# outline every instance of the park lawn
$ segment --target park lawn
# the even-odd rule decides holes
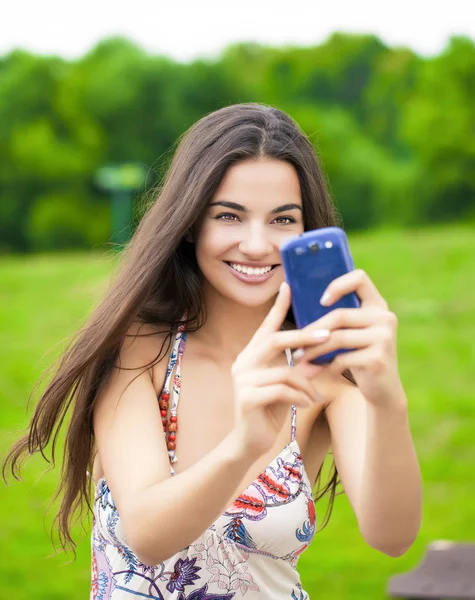
[[[303,584],[312,599],[384,599],[388,577],[413,568],[422,558],[426,545],[434,539],[475,540],[475,505],[473,495],[475,391],[475,232],[472,225],[454,225],[402,231],[382,230],[348,235],[356,266],[366,270],[399,318],[398,345],[401,376],[409,399],[411,425],[421,465],[424,484],[424,519],[418,540],[406,555],[395,560],[366,547],[358,531],[356,521],[345,495],[337,497],[330,524],[316,536],[310,549],[300,558],[299,567]],[[37,393],[27,406],[28,397],[42,372],[63,349],[67,337],[83,324],[92,307],[106,290],[115,261],[109,253],[93,253],[0,257],[0,453],[1,457],[28,422]],[[70,554],[47,557],[53,553],[49,531],[57,503],[44,515],[58,481],[62,436],[59,437],[57,469],[45,474],[48,465],[36,455],[26,463],[21,484],[10,479],[10,486],[0,486],[0,600],[84,600],[89,594],[90,569],[89,522],[85,521],[86,531],[75,526],[78,545],[76,562]],[[326,506],[323,501],[317,504],[317,516],[323,517]]]

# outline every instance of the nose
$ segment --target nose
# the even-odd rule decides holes
[[[274,248],[268,232],[266,230],[264,226],[257,224],[252,224],[247,228],[244,236],[239,243],[239,251],[251,257],[258,259],[272,253]]]

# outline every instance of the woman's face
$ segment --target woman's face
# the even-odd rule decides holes
[[[304,231],[301,193],[297,173],[292,165],[284,161],[266,158],[255,160],[246,160],[235,164],[228,169],[218,189],[210,201],[205,215],[199,226],[195,243],[197,261],[205,279],[205,286],[210,286],[222,296],[244,306],[255,307],[264,305],[275,296],[284,277],[279,248],[283,241]]]

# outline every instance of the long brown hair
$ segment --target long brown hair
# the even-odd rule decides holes
[[[91,477],[94,455],[93,412],[98,395],[114,367],[127,331],[133,322],[166,325],[168,335],[153,363],[143,366],[148,369],[166,356],[173,331],[181,322],[182,315],[187,311],[187,329],[196,331],[205,321],[198,268],[192,244],[186,242],[185,236],[200,219],[229,166],[241,160],[265,157],[283,160],[293,165],[299,177],[303,206],[304,225],[306,230],[341,224],[340,217],[330,198],[314,147],[296,123],[285,113],[273,107],[255,103],[243,103],[222,108],[201,118],[179,140],[168,170],[153,195],[153,199],[121,256],[118,272],[106,295],[93,311],[84,327],[73,335],[66,349],[54,366],[54,374],[40,397],[25,435],[12,446],[4,461],[2,472],[4,477],[9,464],[14,478],[20,479],[21,463],[25,455],[40,452],[47,461],[44,451],[53,437],[51,453],[52,469],[55,464],[55,447],[61,426],[70,408],[71,414],[65,440],[60,483],[53,500],[62,495],[61,506],[52,523],[58,525],[60,543],[63,550],[69,546],[75,554],[76,545],[71,535],[72,519],[78,510],[81,518],[85,505],[91,510]],[[330,501],[322,528],[329,520],[338,481],[335,463],[328,482],[316,499],[330,491]],[[347,372],[343,375],[351,380],[351,375]]]

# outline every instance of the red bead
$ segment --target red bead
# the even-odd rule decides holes
[[[162,424],[165,425],[167,424],[167,419],[166,417],[162,417]]]
[[[170,396],[170,394],[166,392],[164,392],[161,397],[163,400],[168,401]]]
[[[167,415],[167,411],[165,410],[161,410],[160,413],[162,417],[166,417]]]
[[[163,427],[163,431],[166,432],[167,428],[166,429],[166,424],[164,424]]]
[[[171,416],[170,419],[171,422],[173,423],[177,423],[177,417],[175,416]]]
[[[169,431],[171,432],[175,432],[177,431],[177,427],[176,423],[170,423],[169,427]]]
[[[175,450],[175,442],[171,441],[169,441],[167,445],[169,451],[170,450]]]
[[[170,434],[168,437],[169,441],[170,441],[174,442],[176,438],[177,437],[173,434]]]

